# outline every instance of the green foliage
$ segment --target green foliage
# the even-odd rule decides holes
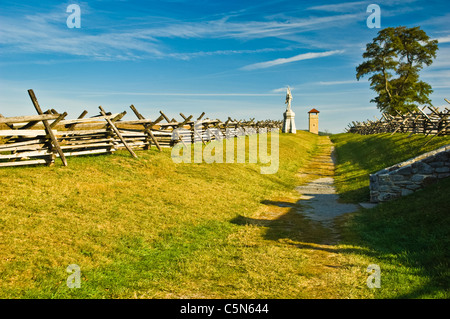
[[[378,36],[374,38],[372,43],[367,44],[363,58],[367,59],[356,68],[357,73],[356,76],[358,80],[362,77],[367,75],[371,75],[369,79],[372,89],[379,95],[370,101],[375,102],[381,111],[393,114],[397,111],[403,113],[410,111],[417,107],[418,105],[431,104],[431,100],[428,97],[433,91],[430,85],[423,81],[419,80],[419,73],[425,64],[427,66],[431,65],[438,49],[438,40],[431,40],[426,33],[418,27],[409,28],[401,26],[396,28],[390,27],[379,31]]]

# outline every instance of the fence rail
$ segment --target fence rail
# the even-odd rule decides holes
[[[203,119],[205,112],[194,120],[192,115],[186,116],[180,112],[181,120],[170,119],[161,110],[159,117],[153,120],[144,117],[133,104],[130,108],[138,119],[134,120],[122,120],[127,111],[114,114],[107,112],[100,106],[98,115],[85,118],[88,112],[84,111],[75,119],[66,119],[67,112],[59,113],[53,109],[42,112],[33,90],[27,90],[38,115],[10,117],[4,117],[0,115],[0,167],[31,165],[43,164],[50,165],[54,164],[56,158],[60,158],[64,166],[68,165],[66,157],[95,154],[109,154],[121,149],[126,149],[134,157],[138,157],[133,150],[148,150],[153,146],[160,150],[165,147],[173,147],[176,143],[197,142],[206,143],[220,136],[227,138],[255,132],[259,129],[281,128],[282,121],[267,120],[263,121],[228,119],[224,122],[218,119]]]
[[[356,122],[354,121],[348,125],[347,132],[351,133],[355,133],[363,135],[382,133],[410,133],[409,137],[413,134],[422,134],[435,136],[442,135],[450,135],[450,111],[447,107],[442,110],[438,108],[430,106],[426,106],[422,108],[417,108],[416,111],[411,111],[405,114],[398,113],[394,116],[383,112],[381,119],[375,119],[375,121],[368,120],[363,122]],[[428,109],[429,113],[425,113],[425,109]],[[446,102],[450,104],[449,100],[445,99]]]

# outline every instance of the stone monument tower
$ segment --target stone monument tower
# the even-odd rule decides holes
[[[318,116],[319,111],[314,108],[308,112],[309,116],[309,132],[316,134],[320,133],[319,132],[319,114]]]
[[[282,130],[283,133],[296,133],[296,128],[294,119],[295,115],[295,114],[291,109],[291,105],[292,95],[289,87],[288,86],[286,96],[286,100],[285,104],[287,104],[287,106],[286,110],[283,114],[284,118]]]

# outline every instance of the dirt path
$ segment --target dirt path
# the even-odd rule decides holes
[[[298,195],[293,198],[280,198],[264,201],[267,206],[252,219],[246,219],[246,222],[260,225],[269,226],[266,238],[275,239],[284,237],[295,241],[308,242],[318,244],[332,245],[336,244],[339,238],[339,234],[335,226],[335,218],[344,214],[353,212],[358,209],[358,205],[341,203],[334,187],[334,178],[335,162],[333,154],[334,148],[329,136],[320,136],[316,153],[308,163],[297,175],[299,179],[299,185],[296,189]]]
[[[343,214],[353,212],[358,209],[358,205],[350,204],[344,204],[339,202],[339,195],[337,194],[334,185],[334,171],[335,167],[334,148],[330,139],[327,135],[326,137],[320,137],[318,155],[313,158],[306,170],[308,173],[300,174],[300,177],[308,177],[313,180],[304,185],[295,188],[301,195],[298,205],[299,206],[298,213],[302,214],[312,220],[320,222],[327,227],[332,227],[334,218]]]
[[[293,197],[277,198],[264,201],[265,207],[252,218],[245,218],[239,223],[256,225],[265,227],[262,233],[264,240],[276,241],[284,249],[292,250],[293,255],[300,252],[303,262],[302,266],[297,270],[305,276],[296,284],[308,298],[350,298],[359,296],[363,290],[359,289],[365,282],[365,274],[358,265],[357,261],[342,253],[344,248],[340,244],[340,234],[338,225],[341,221],[335,223],[339,216],[356,211],[359,205],[339,203],[339,197],[333,185],[335,165],[333,154],[333,145],[328,136],[320,136],[316,153],[302,170],[297,175],[300,180]]]

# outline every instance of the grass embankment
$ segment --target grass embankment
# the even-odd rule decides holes
[[[69,167],[62,167],[58,159],[55,167],[34,167],[4,168],[0,170],[0,298],[352,298],[447,297],[448,277],[449,181],[444,181],[414,195],[343,217],[338,224],[341,231],[341,243],[329,242],[330,231],[304,217],[297,202],[299,195],[293,188],[318,172],[311,158],[326,152],[319,141],[324,138],[304,132],[280,135],[280,164],[278,172],[272,175],[260,175],[260,167],[268,164],[174,164],[170,156],[170,150],[138,152],[139,158],[134,160],[126,151],[107,156],[69,158]],[[368,174],[415,155],[424,138],[406,139],[402,136],[363,136],[344,134],[333,136],[339,160],[336,185],[347,201],[366,200],[368,193]],[[381,289],[369,289],[366,284],[366,266],[376,263],[381,267]],[[81,267],[81,288],[68,288],[66,267],[75,263]],[[448,143],[449,138],[436,138],[429,148]]]
[[[425,146],[423,145],[432,137],[426,137],[423,135],[414,135],[408,138],[408,134],[402,134],[398,133],[394,135],[388,134],[360,135],[356,134],[340,134],[332,135],[331,138],[336,147],[336,153],[338,157],[339,164],[336,169],[336,185],[341,197],[344,201],[355,202],[365,202],[369,201],[369,175],[382,169],[435,149],[439,147],[450,143],[450,136],[443,137],[439,136],[432,139],[430,143]]]
[[[359,255],[369,263],[379,264],[381,271],[381,289],[374,289],[374,296],[378,298],[449,298],[450,280],[450,239],[449,235],[450,225],[450,179],[447,178],[430,187],[403,198],[379,205],[372,209],[364,209],[342,220],[344,239],[339,246],[346,256],[350,257]],[[414,136],[408,139],[406,134],[397,134],[393,136],[388,134],[364,136],[349,134],[339,134],[331,137],[335,144],[339,164],[336,170],[336,185],[343,199],[348,202],[368,201],[369,191],[369,174],[443,145],[450,143],[450,137],[437,137],[423,149],[422,146],[426,140],[423,136]]]
[[[296,282],[301,282],[303,257],[301,251],[295,247],[263,238],[265,228],[235,222],[251,215],[265,206],[264,202],[273,198],[292,198],[297,181],[295,174],[315,152],[318,136],[301,131],[297,135],[280,134],[280,164],[277,174],[260,175],[260,167],[269,164],[237,164],[223,163],[175,164],[170,157],[170,149],[138,152],[139,159],[134,159],[125,151],[108,156],[69,158],[69,167],[62,167],[58,159],[54,167],[33,167],[5,168],[0,170],[0,298],[177,298],[182,297],[217,298],[221,297],[240,298],[299,297],[303,294]],[[66,284],[68,274],[65,269],[71,264],[80,265],[82,278],[81,288],[69,289]]]

